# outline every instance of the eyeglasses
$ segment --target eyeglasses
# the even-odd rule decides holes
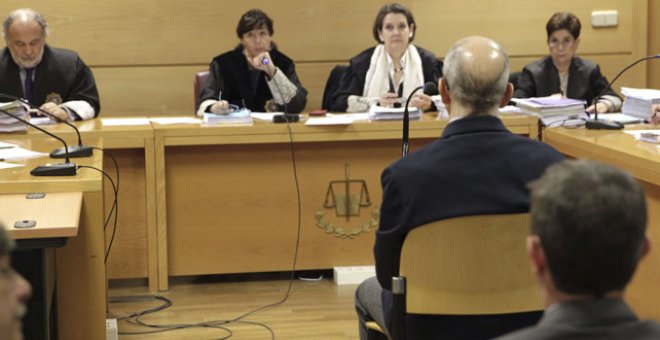
[[[561,46],[563,48],[570,48],[575,41],[575,40],[571,38],[567,38],[560,41],[560,40],[553,38],[548,40],[548,46],[553,49],[555,49]]]

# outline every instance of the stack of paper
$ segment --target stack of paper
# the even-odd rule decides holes
[[[534,98],[519,99],[517,98],[513,99],[517,106],[521,108],[525,112],[532,114],[537,114],[542,116],[551,115],[574,115],[586,112],[585,111],[585,106],[586,102],[584,100],[580,100],[568,98],[554,97],[538,97]]]
[[[652,89],[641,89],[622,87],[621,91],[626,97],[623,103],[622,110],[623,114],[636,117],[643,119],[649,119],[652,114],[652,106],[655,104],[660,104],[660,90]]]
[[[0,132],[4,132],[27,131],[27,125],[20,121],[5,114],[0,112]],[[0,103],[0,110],[8,113],[28,121],[29,117],[28,112],[20,101],[13,101],[11,102]]]
[[[582,124],[583,120],[587,118],[585,111],[585,105],[587,101],[561,97],[551,96],[549,97],[541,97],[521,99],[517,98],[512,99],[521,110],[524,113],[538,116],[545,126],[572,126]]]
[[[373,121],[384,120],[402,120],[404,113],[404,108],[390,108],[372,105],[369,111],[369,119]],[[415,107],[409,107],[409,120],[417,120],[421,119],[421,110]]]
[[[253,124],[253,119],[248,109],[243,108],[238,110],[225,113],[204,113],[203,122],[208,125],[229,124]]]

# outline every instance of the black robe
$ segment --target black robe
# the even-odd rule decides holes
[[[55,48],[45,45],[42,60],[35,68],[34,80],[32,94],[32,104],[39,107],[46,102],[47,98],[54,95],[59,96],[63,102],[78,100],[86,101],[94,108],[95,116],[99,116],[100,108],[99,95],[92,72],[85,64],[76,52],[64,49]],[[24,97],[19,68],[12,58],[8,48],[4,48],[0,57],[0,93],[7,94],[18,97]]]
[[[245,106],[252,111],[259,112],[266,112],[265,103],[273,98],[266,81],[266,73],[259,71],[250,71],[246,58],[242,51],[244,46],[240,45],[233,50],[215,57],[210,64],[210,74],[200,94],[200,103],[208,99],[218,100],[221,92],[221,99],[240,107]],[[296,95],[287,104],[287,113],[298,113],[302,111],[306,104],[307,91],[302,85],[296,73],[294,62],[289,58],[274,48],[269,53],[274,63],[297,88]],[[283,106],[279,106],[278,110],[284,111]],[[258,72],[256,76],[250,72]],[[253,84],[256,78],[257,84]]]

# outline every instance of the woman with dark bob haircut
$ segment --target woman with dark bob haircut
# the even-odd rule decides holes
[[[593,113],[597,109],[599,113],[620,111],[622,99],[608,86],[608,81],[601,73],[598,65],[575,55],[580,42],[581,22],[572,12],[558,12],[553,14],[546,25],[548,49],[550,55],[528,65],[524,69],[517,82],[514,98],[542,97],[559,94],[569,98],[586,100],[589,106],[586,111]],[[605,91],[605,95],[599,98],[596,97]]]
[[[441,75],[442,64],[433,53],[412,44],[418,27],[411,12],[401,4],[393,3],[382,7],[376,17],[372,32],[377,45],[362,52],[350,60],[350,66],[342,78],[337,90],[331,96],[330,110],[335,111],[360,112],[367,111],[371,105],[390,106],[395,106],[405,100],[414,89],[429,82],[437,83]],[[425,110],[432,110],[433,106],[430,96],[419,91],[412,99],[410,105]]]
[[[239,45],[233,50],[215,57],[210,64],[210,74],[200,95],[200,105],[197,111],[197,116],[202,116],[204,112],[220,112],[228,108],[230,104],[247,107],[251,111],[261,112],[270,111],[284,111],[284,104],[288,113],[299,113],[305,108],[307,92],[300,82],[295,70],[294,62],[288,57],[279,51],[271,39],[274,32],[272,19],[259,9],[253,9],[246,12],[240,19],[236,29],[237,36],[240,40]]]

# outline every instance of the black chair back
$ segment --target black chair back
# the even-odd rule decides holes
[[[342,76],[348,68],[348,65],[336,65],[331,71],[329,75],[324,89],[322,103],[322,108],[327,110],[331,110],[331,99],[333,94],[338,87]]]

